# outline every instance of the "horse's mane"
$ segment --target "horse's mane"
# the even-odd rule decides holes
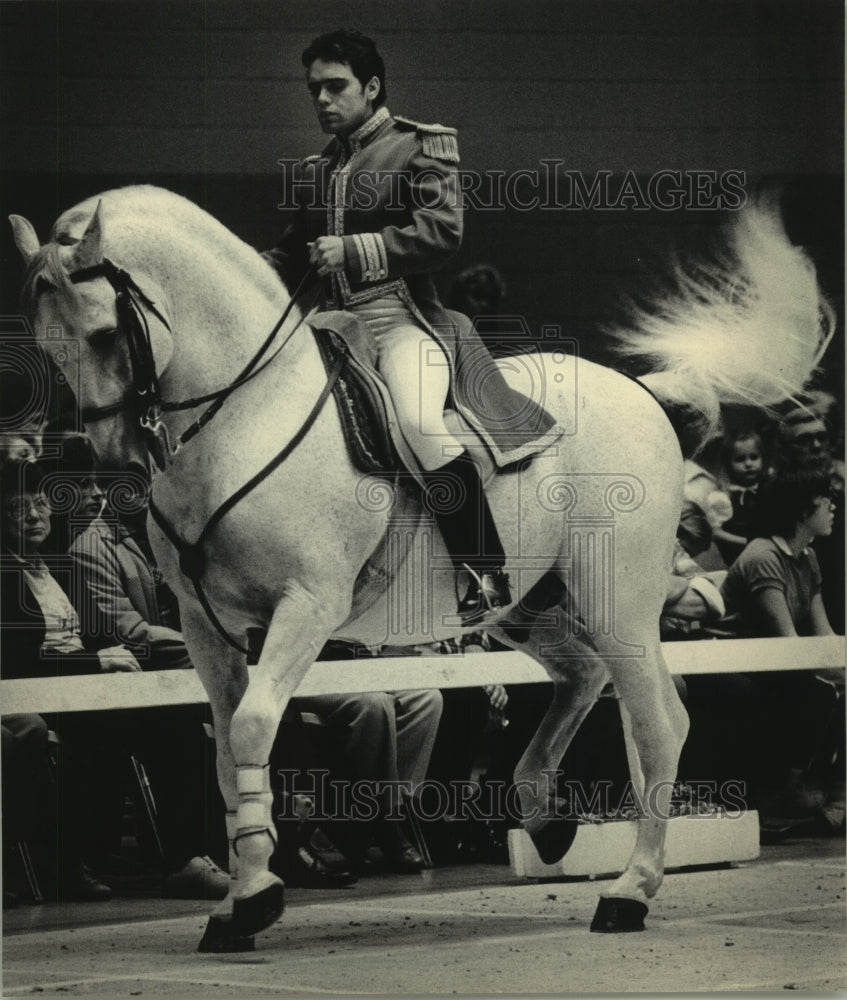
[[[55,288],[64,293],[69,293],[73,288],[60,257],[61,246],[52,242],[42,246],[29,260],[25,269],[20,299],[22,311],[26,314],[33,314],[38,296],[47,287]]]
[[[78,242],[101,202],[105,217],[105,255],[115,255],[114,263],[129,270],[149,262],[151,248],[157,251],[165,244],[174,245],[178,237],[196,244],[192,249],[197,255],[218,256],[253,280],[269,294],[279,294],[281,286],[273,271],[256,251],[196,204],[176,193],[150,185],[136,185],[111,190],[90,198],[65,212],[54,225],[49,242],[40,247],[30,260],[25,271],[21,296],[22,309],[31,313],[39,295],[48,286],[66,295],[75,288],[69,280],[66,262],[70,249]]]

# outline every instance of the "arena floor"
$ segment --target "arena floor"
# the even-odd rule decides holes
[[[442,868],[411,877],[372,876],[343,891],[290,890],[283,920],[258,937],[254,954],[206,957],[194,951],[205,925],[206,903],[160,900],[151,894],[96,904],[23,905],[4,913],[3,996],[180,996],[241,997],[379,994],[556,994],[629,992],[830,991],[847,989],[844,839],[800,839],[763,849],[759,860],[738,867],[669,873],[648,918],[646,933],[617,936],[589,934],[588,928],[602,881],[518,881],[507,866],[481,865]]]

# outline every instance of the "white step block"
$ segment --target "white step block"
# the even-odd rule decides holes
[[[635,846],[636,834],[636,820],[580,824],[573,843],[566,855],[559,862],[548,865],[541,860],[529,836],[521,829],[510,830],[508,834],[509,855],[514,876],[527,878],[588,877],[616,875],[623,871]],[[753,860],[759,856],[759,814],[754,810],[732,816],[722,813],[675,817],[667,824],[665,869]]]

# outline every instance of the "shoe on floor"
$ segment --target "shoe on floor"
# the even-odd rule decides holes
[[[113,893],[109,886],[99,881],[86,866],[80,862],[62,871],[56,882],[56,897],[61,900],[91,902],[109,900]]]
[[[406,843],[399,851],[388,854],[383,853],[388,870],[398,874],[418,874],[426,868],[426,863],[421,855],[413,845]]]
[[[426,867],[426,863],[420,853],[408,840],[402,830],[399,822],[393,821],[385,821],[381,823],[375,839],[383,856],[386,869],[397,874],[418,874]]]
[[[220,900],[226,896],[229,889],[229,876],[208,856],[193,858],[182,868],[164,878],[162,886],[163,898]]]
[[[307,848],[300,846],[294,855],[278,861],[271,867],[281,877],[287,886],[292,887],[323,889],[333,889],[351,886],[358,881],[357,874],[345,868],[335,868],[329,865],[318,856],[312,854]]]

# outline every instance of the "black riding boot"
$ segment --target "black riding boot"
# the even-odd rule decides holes
[[[477,465],[468,452],[464,452],[441,468],[424,473],[427,504],[435,519],[457,570],[468,569],[472,584],[459,603],[458,612],[466,625],[476,624],[492,609],[507,606],[511,601],[508,575],[503,572],[505,553],[485,493]]]

